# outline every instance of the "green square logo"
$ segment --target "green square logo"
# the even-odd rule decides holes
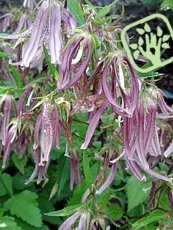
[[[143,73],[147,73],[157,69],[173,62],[173,57],[163,57],[163,55],[166,51],[170,49],[170,44],[173,44],[173,31],[168,19],[161,14],[154,14],[149,16],[130,24],[123,29],[121,36],[122,43],[125,50],[131,63],[135,69],[139,72]],[[144,58],[149,65],[141,66],[139,63],[140,56]],[[131,42],[131,37],[133,38],[133,42]],[[130,33],[129,40],[127,38]]]

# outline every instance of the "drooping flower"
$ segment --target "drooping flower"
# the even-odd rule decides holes
[[[144,179],[140,172],[139,168],[147,173],[152,176],[162,180],[168,181],[172,181],[172,178],[168,178],[168,177],[160,174],[150,169],[150,165],[148,159],[149,156],[157,157],[162,154],[159,141],[158,129],[156,121],[157,115],[157,106],[158,104],[157,97],[153,97],[153,93],[149,95],[144,99],[140,99],[132,117],[124,117],[123,127],[124,131],[124,138],[125,158],[130,168],[134,174],[139,180]]]
[[[25,7],[30,8],[28,9],[33,10],[36,5],[36,1],[34,0],[24,0],[23,5]]]
[[[63,90],[71,87],[75,85],[83,75],[85,72],[87,68],[90,61],[92,48],[91,36],[87,34],[83,33],[78,35],[74,35],[73,37],[67,45],[63,53],[62,54],[62,62],[59,69],[60,75],[57,84],[57,89],[59,90]]]
[[[9,124],[10,120],[10,116],[12,107],[12,103],[13,99],[12,97],[13,96],[7,95],[2,98],[1,98],[4,104],[3,107],[3,113],[2,124],[0,128],[0,140],[2,140],[2,145],[5,145],[8,129]]]
[[[73,188],[79,184],[80,184],[80,173],[78,168],[79,164],[79,159],[72,153],[70,153],[70,169],[71,173],[70,180],[70,189],[73,190]]]
[[[36,148],[40,147],[40,160],[39,165],[43,165],[43,166],[48,162],[50,157],[50,153],[54,144],[59,148],[59,119],[57,110],[55,106],[47,102],[46,101],[41,112],[38,116],[37,119],[35,126],[34,133],[34,149],[38,149]]]
[[[131,116],[133,113],[137,105],[139,93],[139,86],[138,79],[130,63],[126,57],[123,54],[119,53],[117,55],[113,55],[113,57],[107,60],[103,70],[102,81],[103,90],[107,99],[110,103],[115,113],[122,116]],[[127,81],[128,78],[124,76],[124,69],[129,76],[129,80]],[[108,83],[107,79],[110,74],[111,79]]]
[[[21,62],[17,63],[24,67],[35,66],[33,63],[37,62],[44,57],[44,53],[43,46],[44,46],[48,49],[51,59],[52,64],[60,64],[61,62],[60,58],[61,54],[61,50],[63,46],[62,41],[61,27],[63,11],[61,3],[55,1],[51,1],[45,0],[41,5],[38,10],[38,12],[35,20],[31,26],[25,32],[17,34],[13,34],[8,36],[0,36],[0,38],[7,39],[18,39],[17,44],[21,43],[21,38],[27,37],[30,33],[29,41],[24,45],[22,52],[22,58]]]

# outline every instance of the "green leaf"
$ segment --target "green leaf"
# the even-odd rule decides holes
[[[133,53],[134,58],[137,59],[138,59],[140,52],[141,51],[137,50]]]
[[[89,187],[91,185],[92,181],[91,169],[89,163],[89,157],[88,159],[87,154],[85,151],[83,154],[83,164],[84,174],[87,186]]]
[[[37,208],[38,204],[36,200],[38,196],[37,195],[36,193],[26,190],[12,197],[8,200],[5,202],[4,207],[6,211],[10,210],[11,215],[15,215],[25,221],[29,224],[36,227],[41,227],[42,225],[42,219],[40,211],[38,207]]]
[[[79,1],[77,0],[67,0],[67,4],[68,8],[69,9],[71,13],[74,17],[79,25],[79,26],[83,26],[81,25],[85,24],[85,22],[84,13],[81,5]]]
[[[11,195],[13,194],[12,183],[12,179],[10,175],[5,173],[4,174],[0,174],[0,196],[3,196],[7,194]]]
[[[162,48],[167,49],[171,48],[170,47],[168,43],[163,43],[162,46]]]
[[[137,34],[143,35],[145,32],[146,31],[140,28],[138,28],[135,30],[139,33]]]
[[[23,230],[21,227],[17,226],[16,222],[15,222],[13,217],[5,216],[3,217],[1,217],[0,220],[0,229],[9,230]]]
[[[146,23],[145,22],[144,29],[146,32],[151,32],[151,30],[150,26]]]
[[[130,47],[131,48],[134,50],[135,50],[139,47],[138,46],[137,44],[131,44]]]
[[[59,197],[61,193],[65,185],[65,184],[69,178],[69,165],[68,158],[63,156],[64,157],[60,160],[57,170],[58,174],[57,175],[58,193],[58,195]]]
[[[84,205],[81,204],[77,205],[69,206],[61,210],[48,213],[45,213],[45,215],[50,216],[62,216],[60,217],[68,216],[74,213],[75,212],[79,211],[83,206]]]
[[[142,37],[139,37],[138,41],[138,45],[141,46],[144,44],[144,41]]]
[[[9,56],[9,54],[4,52],[0,52],[0,58],[7,57]]]
[[[114,205],[110,205],[106,213],[108,216],[110,218],[115,221],[117,221],[121,219],[123,215],[123,210],[119,205],[115,204]]]
[[[164,35],[162,39],[163,42],[165,42],[169,40],[170,36],[171,35]]]
[[[147,200],[151,187],[151,182],[138,181],[134,176],[131,176],[128,180],[126,189],[128,201],[128,211],[134,208],[140,204]]]
[[[164,34],[163,33],[162,29],[158,26],[157,29],[157,36],[160,37]]]
[[[16,67],[12,66],[10,66],[10,72],[11,72],[13,76],[17,87],[19,92],[22,93],[23,88],[23,84],[22,79]]]
[[[148,214],[144,217],[134,223],[132,224],[134,225],[132,225],[135,230],[138,229],[140,229],[145,226],[153,222],[158,221],[166,217],[166,215],[164,211],[158,210],[154,210],[154,211]]]
[[[56,65],[51,63],[51,59],[49,54],[46,48],[44,47],[45,58],[48,65],[48,68],[50,72],[50,74],[52,74],[56,81],[58,79],[59,75],[59,74],[56,68]]]
[[[16,168],[23,174],[24,174],[24,170],[27,163],[27,156],[25,155],[21,158],[18,157],[17,154],[13,154],[12,157],[13,162]]]
[[[95,18],[98,19],[103,17],[110,12],[111,8],[111,5],[107,5],[101,9],[96,15]]]

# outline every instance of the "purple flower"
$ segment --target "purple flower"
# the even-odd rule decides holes
[[[76,185],[80,184],[80,173],[78,168],[79,164],[79,159],[72,153],[70,153],[70,169],[71,173],[70,182],[70,189],[73,190],[73,189]]]
[[[172,178],[168,178],[168,177],[160,174],[150,169],[150,166],[148,160],[148,156],[153,156],[157,157],[157,156],[161,155],[160,143],[159,142],[158,130],[156,122],[157,106],[157,102],[153,99],[151,95],[147,95],[146,99],[140,99],[132,117],[124,117],[123,127],[124,129],[124,137],[125,157],[130,168],[136,177],[141,180],[142,176],[138,168],[139,166],[143,172],[144,171],[150,175],[162,180],[168,181],[172,181]]]
[[[130,63],[126,57],[121,54],[117,54],[119,55],[113,57],[113,58],[108,59],[105,65],[103,70],[102,81],[103,90],[108,101],[110,102],[115,113],[122,116],[132,116],[133,113],[137,105],[138,100],[139,96],[139,85],[137,77]],[[124,67],[129,76],[129,82],[124,82],[128,80],[125,79],[122,67]],[[108,82],[107,78],[108,78],[109,74],[111,76],[111,80]],[[124,86],[128,84],[128,86]]]
[[[25,7],[30,8],[28,9],[33,10],[36,5],[36,1],[34,0],[24,0],[23,5]]]
[[[65,221],[59,228],[59,230],[64,230],[67,229],[65,230],[71,229],[71,227],[79,217],[81,215],[80,211],[78,211],[76,212],[65,220]]]
[[[108,106],[109,104],[106,100],[97,110],[94,115],[90,121],[87,131],[85,138],[85,140],[81,147],[81,149],[86,149],[89,144],[92,137],[99,121],[101,116]]]
[[[0,128],[0,140],[2,140],[2,145],[5,145],[8,129],[8,126],[9,124],[11,111],[13,98],[11,97],[13,96],[8,95],[4,97],[3,113],[2,124]]]
[[[73,37],[62,54],[62,62],[60,66],[60,75],[57,84],[57,89],[59,90],[63,90],[71,87],[75,85],[83,75],[85,73],[86,69],[87,68],[90,61],[92,48],[91,38],[86,34],[81,34],[77,36],[75,34]]]
[[[11,18],[11,14],[7,13],[1,16],[0,17],[0,32],[6,32],[8,27],[9,27]]]
[[[5,141],[4,150],[3,159],[3,163],[2,168],[5,168],[6,164],[6,162],[10,153],[11,149],[11,145],[16,137],[17,133],[18,125],[18,121],[14,121],[12,125],[8,130],[7,135]]]
[[[44,1],[39,8],[36,18],[32,25],[24,33],[14,34],[7,36],[0,36],[1,38],[6,39],[18,39],[17,44],[21,43],[21,39],[29,35],[30,34],[29,40],[24,46],[22,51],[22,55],[21,66],[28,67],[35,66],[43,60],[44,56],[43,45],[47,48],[51,57],[51,62],[54,64],[60,64],[61,62],[60,58],[61,54],[61,50],[63,45],[62,42],[62,35],[61,31],[62,15],[63,15],[61,3],[54,1]],[[71,21],[72,15],[69,20]],[[68,12],[69,16],[71,14]]]
[[[117,165],[116,164],[112,164],[112,165],[109,175],[106,180],[103,184],[99,189],[99,190],[96,191],[96,194],[100,194],[103,193],[106,188],[108,188],[108,187],[112,182],[114,179],[115,174],[117,170]]]
[[[50,153],[54,144],[56,144],[59,149],[59,119],[57,110],[55,106],[47,102],[44,103],[41,113],[38,116],[36,122],[34,132],[34,150],[40,147],[40,155],[41,153],[39,165],[42,166],[44,166],[48,161],[49,163]]]

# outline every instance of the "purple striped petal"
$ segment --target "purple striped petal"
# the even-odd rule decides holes
[[[57,3],[53,4],[50,11],[49,22],[49,32],[50,34],[48,40],[48,48],[50,53],[51,59],[51,63],[55,64],[59,64],[61,63],[60,58],[60,54],[62,47],[61,29],[61,5]]]
[[[6,138],[4,149],[3,162],[2,168],[5,168],[6,164],[6,162],[8,158],[10,151],[11,144],[14,140],[16,136],[17,130],[17,123],[16,123],[12,125],[8,131]]]
[[[92,118],[88,127],[88,128],[85,138],[85,142],[82,144],[81,149],[86,149],[89,144],[95,130],[99,120],[102,114],[107,107],[109,103],[106,101],[105,101],[96,112]]]
[[[79,211],[75,213],[68,218],[66,220],[59,228],[58,230],[69,230],[70,228],[73,224],[78,218],[80,216],[80,212]]]
[[[96,194],[100,194],[103,193],[104,190],[108,188],[108,187],[112,182],[114,179],[115,174],[117,170],[117,165],[116,164],[112,164],[112,165],[109,175],[106,180],[100,188],[100,189],[96,191]]]
[[[38,14],[34,23],[34,24],[30,38],[23,51],[22,56],[22,61],[21,65],[27,67],[29,67],[31,62],[35,55],[37,51],[40,44],[40,41],[42,36],[43,30],[45,26],[48,14],[47,3],[48,2],[43,2],[43,3],[40,8],[38,12]]]
[[[0,139],[2,140],[2,144],[5,145],[5,143],[7,135],[8,127],[10,119],[10,115],[12,104],[12,97],[8,95],[5,97],[5,101],[3,109],[3,116],[1,129],[0,134]]]

